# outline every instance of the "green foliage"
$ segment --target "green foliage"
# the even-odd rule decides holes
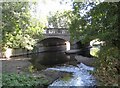
[[[108,47],[103,47],[100,52],[99,54],[99,58],[97,58],[96,63],[97,64],[96,67],[96,71],[94,73],[96,76],[98,80],[99,78],[99,82],[100,84],[98,85],[102,85],[106,86],[109,85],[114,86],[118,86],[118,80],[119,74],[118,74],[120,70],[119,65],[120,52],[117,47],[111,47],[111,48],[107,46]]]
[[[70,26],[69,31],[70,29],[71,36],[72,34],[73,39],[79,39],[83,41],[81,42],[87,43],[92,40],[96,38],[100,38],[99,39],[110,43],[114,43],[113,42],[117,44],[117,41],[120,41],[118,37],[119,37],[118,27],[117,23],[118,25],[118,12],[117,14],[118,7],[118,3],[109,3],[105,2],[107,3],[103,3],[96,5],[93,3],[86,4],[80,3],[74,3],[74,7],[73,14],[74,15],[71,20],[72,20]],[[81,12],[86,10],[87,10],[86,13]],[[88,7],[92,9],[88,10]],[[112,35],[114,36],[109,36]]]
[[[28,75],[21,74],[17,74],[13,73],[11,74],[3,74],[2,81],[3,88],[16,87],[21,87],[28,88],[29,87],[36,88],[37,86],[41,86],[48,85],[48,80],[47,80],[43,77],[36,77]]]
[[[48,26],[53,26],[55,28],[68,28],[69,25],[68,25],[70,22],[70,17],[69,19],[68,15],[71,11],[58,12],[58,10],[56,13],[52,14],[48,17]]]
[[[89,18],[86,16],[84,15],[86,14],[81,11],[85,11],[88,7],[90,5],[92,7],[95,5],[90,3],[89,5],[81,3],[73,3],[73,13],[72,11],[71,15],[70,19],[71,17],[71,22],[69,26],[69,30],[71,35],[71,40],[78,39],[82,41],[83,42],[85,42],[83,41],[88,42],[90,39],[89,40],[87,39],[86,38],[86,37],[88,34],[90,30],[88,30],[87,31],[87,27],[89,29],[90,25],[90,23],[88,21]],[[84,39],[88,40],[86,41],[84,41],[86,40]]]
[[[100,49],[96,47],[94,47],[90,49],[90,54],[95,57],[98,57],[98,52],[99,54]]]
[[[33,71],[34,73],[37,69],[32,65],[28,67],[29,72],[33,73]]]
[[[3,24],[2,31],[2,36],[3,42],[2,40],[3,46],[3,47],[16,48],[26,48],[30,50],[31,50],[35,43],[36,42],[35,39],[39,37],[39,38],[41,37],[41,33],[43,29],[43,27],[41,23],[36,19],[35,18],[31,18],[30,9],[30,5],[35,3],[33,3],[25,2],[3,2],[2,5],[2,20]]]
[[[118,60],[120,57],[120,46],[119,26],[118,18],[119,10],[118,10],[120,7],[119,5],[120,3],[112,2],[105,2],[97,5],[94,3],[82,4],[84,3],[73,3],[73,15],[71,19],[71,23],[69,27],[70,27],[69,29],[73,39],[77,39],[81,40],[84,44],[88,44],[91,40],[93,40],[97,38],[103,41],[105,41],[105,43],[104,47],[101,48],[99,54],[98,52],[98,57],[96,60],[96,69],[95,74],[98,80],[104,84],[102,85],[111,85],[113,86],[118,85],[118,73],[119,69],[118,65]],[[88,8],[91,8],[89,11]],[[84,11],[85,13],[82,12]]]

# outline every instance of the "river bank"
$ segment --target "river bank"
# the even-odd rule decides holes
[[[44,81],[42,85],[49,85],[56,80],[63,77],[65,75],[70,73],[58,71],[49,70],[45,70],[46,68],[46,67],[44,68],[43,66],[44,69],[40,71],[37,71],[34,67],[29,61],[31,58],[18,57],[14,57],[14,58],[9,59],[11,60],[6,60],[5,58],[1,60],[2,64],[2,73],[8,73],[21,74],[30,75],[34,77],[41,77],[45,79],[42,81],[47,80],[44,84]],[[82,63],[80,62],[85,63],[87,63],[87,65],[92,65],[92,64],[94,60],[95,59],[79,56],[76,57],[77,62],[75,63]],[[68,63],[64,63],[64,65],[67,64],[65,65],[69,64],[68,65],[72,63],[66,62]]]

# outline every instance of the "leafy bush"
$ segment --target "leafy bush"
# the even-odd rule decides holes
[[[109,86],[108,85],[114,86],[118,86],[118,79],[119,73],[118,73],[120,69],[119,70],[119,66],[118,59],[120,58],[120,54],[118,49],[115,47],[104,47],[100,50],[99,55],[99,56],[96,61],[96,69],[95,74],[97,78],[98,79],[99,79],[100,86],[101,85]]]
[[[40,39],[42,36],[43,29],[44,27],[43,25],[38,19],[31,17],[30,11],[31,7],[30,5],[34,5],[35,3],[28,4],[30,3],[28,2],[3,2],[2,5],[2,27],[0,26],[2,33],[2,41],[0,41],[2,44],[2,48],[25,48],[29,50],[32,50],[36,42],[36,39]],[[3,50],[4,52],[4,49]]]
[[[3,84],[2,82],[3,88],[16,87],[21,87],[21,86],[25,88],[31,87],[32,88],[36,88],[36,86],[43,86],[48,85],[48,80],[47,80],[43,77],[35,77],[28,75],[23,75],[25,74],[21,75],[23,74],[17,74],[11,73],[13,74],[3,74],[2,80]]]
[[[95,57],[98,57],[98,52],[101,50],[98,48],[94,48],[94,47],[90,49],[90,54]]]
[[[90,3],[86,4],[80,3],[75,2],[74,4],[73,2],[73,15],[69,30],[73,38],[73,39],[77,39],[81,40],[82,43],[87,44],[92,40],[97,38],[103,41],[105,41],[105,45],[107,45],[100,49],[100,51],[98,55],[97,54],[98,58],[96,61],[95,67],[96,69],[95,74],[98,79],[102,84],[100,85],[104,85],[106,86],[110,85],[114,86],[118,85],[118,72],[120,71],[119,67],[118,60],[120,57],[120,40],[119,24],[118,20],[119,14],[120,2],[105,2],[97,4],[95,3]],[[95,50],[94,51],[90,53],[96,56],[98,50],[93,49]],[[87,8],[91,7],[90,10]],[[81,12],[84,11],[85,11],[85,13]]]

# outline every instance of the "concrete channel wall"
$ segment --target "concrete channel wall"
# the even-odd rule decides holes
[[[16,56],[25,55],[33,53],[33,52],[26,49],[22,49],[16,48],[18,49],[12,49],[12,52],[9,51],[9,52],[6,53],[11,55],[9,56]],[[5,56],[5,52],[4,54],[1,50],[0,54],[0,58],[6,57]]]
[[[37,53],[49,51],[65,51],[66,49],[66,45],[60,45],[62,46],[58,46],[46,47],[37,47],[33,50],[22,49],[24,48],[20,49],[21,48],[12,49],[12,51],[9,51],[6,53],[11,55],[9,56],[19,56],[24,55]],[[5,53],[4,56],[2,52],[1,53],[0,51],[0,58],[5,57]]]

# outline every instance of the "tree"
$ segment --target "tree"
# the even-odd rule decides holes
[[[120,70],[118,66],[118,58],[120,58],[120,49],[119,42],[120,44],[119,27],[118,17],[119,12],[118,7],[119,9],[119,3],[112,2],[114,3],[109,2],[105,2],[96,5],[95,3],[82,4],[84,3],[73,3],[73,13],[71,14],[75,15],[71,18],[71,22],[69,30],[74,40],[76,38],[81,39],[82,42],[86,44],[87,43],[88,43],[92,40],[97,38],[101,40],[105,41],[105,44],[101,49],[98,55],[98,59],[96,61],[96,69],[95,74],[101,82],[103,82],[104,85],[117,85],[118,83],[117,76],[118,78],[118,71]],[[84,14],[81,12],[86,11]],[[89,11],[88,8],[91,8]]]
[[[58,12],[58,11],[54,14],[50,14],[52,15],[48,16],[48,26],[56,28],[68,28],[69,25],[68,25],[70,21],[70,19],[67,14],[71,12],[71,11]]]
[[[80,3],[74,3],[73,7],[74,11],[73,10],[74,17],[73,17],[71,22],[73,22],[70,25],[70,29],[71,33],[73,33],[73,37],[79,38],[77,37],[83,38],[83,39],[85,42],[90,41],[96,38],[100,38],[98,39],[103,40],[110,43],[106,43],[109,44],[115,45],[113,43],[119,44],[118,43],[119,39],[118,24],[118,12],[117,14],[118,7],[117,3],[109,3],[105,2],[107,3],[103,3],[96,5],[93,3],[86,4]],[[85,10],[86,8],[86,11],[88,7],[91,7],[92,9],[82,16],[81,14],[81,10]],[[114,36],[114,37],[112,36],[112,37],[108,35],[115,35]],[[79,36],[75,35],[74,37],[74,34],[79,34],[77,35]],[[118,44],[117,47],[119,47]]]
[[[39,21],[32,18],[31,19],[30,8],[30,4],[34,4],[35,3],[23,2],[2,2],[2,20],[3,24],[2,33],[3,47],[12,48],[21,48],[19,47],[23,48],[32,49],[33,45],[34,47],[35,41],[36,36],[35,38],[35,36],[40,35],[41,31],[43,28],[42,23],[41,25]]]

